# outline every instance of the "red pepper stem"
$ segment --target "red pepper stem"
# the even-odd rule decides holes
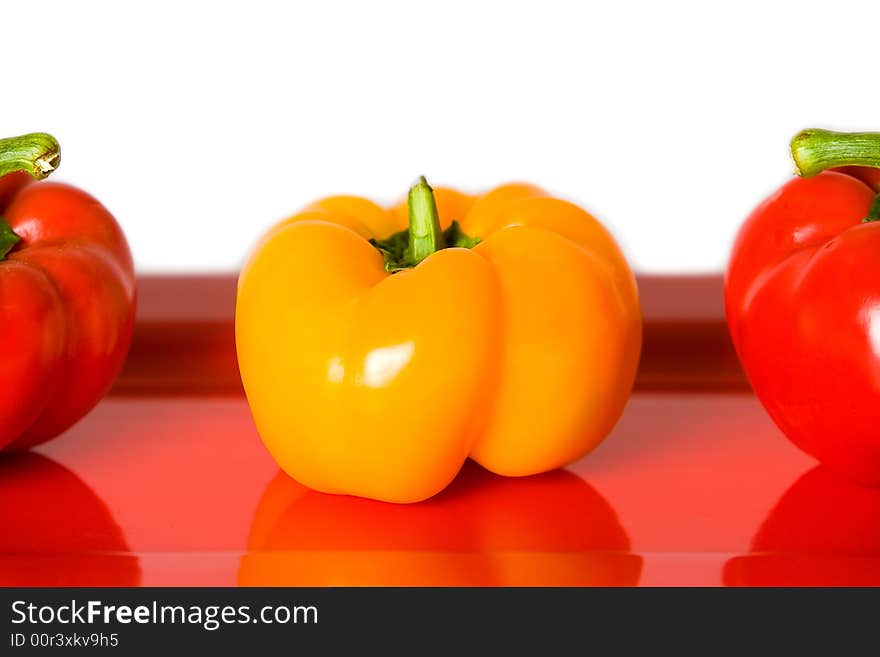
[[[409,256],[413,264],[417,264],[433,253],[446,247],[443,231],[440,226],[439,216],[432,188],[428,184],[424,176],[421,176],[417,182],[410,188],[408,196],[409,230]]]
[[[868,223],[873,222],[880,221],[880,195],[875,197],[875,198],[872,204],[867,217],[863,219],[863,223]]]
[[[51,135],[44,133],[31,133],[22,136],[0,139],[0,177],[16,171],[25,171],[36,179],[44,179],[57,168],[60,162],[60,148],[58,142]]]
[[[800,176],[805,177],[813,176],[825,170],[846,166],[860,166],[880,168],[880,133],[871,132],[853,133],[846,133],[817,129],[808,129],[800,132],[791,141],[791,153]]]
[[[16,234],[5,220],[0,216],[0,260],[3,260],[12,248],[20,242],[20,237]]]
[[[58,142],[51,135],[44,133],[31,133],[22,136],[0,139],[0,177],[19,171],[25,171],[37,180],[45,178],[58,167],[60,160],[60,148]],[[0,216],[0,260],[4,259],[9,252],[20,240],[6,221]]]

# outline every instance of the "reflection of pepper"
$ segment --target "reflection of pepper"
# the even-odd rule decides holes
[[[641,571],[641,558],[629,552],[630,542],[613,509],[586,481],[568,471],[560,470],[525,478],[511,479],[492,474],[469,462],[449,488],[423,504],[404,506],[351,497],[322,495],[300,485],[281,472],[268,486],[255,513],[248,542],[249,553],[243,558],[239,572],[239,584],[304,586],[355,585],[447,586],[636,585]]]
[[[553,469],[583,456],[607,435],[622,411],[633,381],[640,349],[641,320],[634,278],[611,235],[585,211],[529,185],[505,185],[477,199],[444,189],[433,192],[423,180],[411,189],[408,207],[409,229],[405,229],[401,205],[389,212],[362,198],[337,197],[318,202],[270,231],[239,277],[235,338],[243,381],[260,436],[280,465],[298,481],[319,490],[400,502],[420,501],[442,490],[454,477],[468,455],[499,475],[526,475]]]
[[[826,169],[848,166],[880,166],[880,134],[844,134],[807,130],[793,139],[792,151],[802,177],[793,179],[762,203],[747,220],[735,243],[726,278],[726,307],[732,338],[754,390],[778,426],[800,448],[845,475],[862,482],[880,484],[880,282],[876,276],[880,237],[880,202],[875,202],[876,192],[863,182],[878,179],[864,168],[844,169],[860,178]]]
[[[68,469],[35,452],[3,456],[0,463],[0,586],[137,586],[140,579],[140,569],[137,558],[128,554],[129,548],[121,530],[103,501],[81,480]]]
[[[880,586],[880,490],[856,484],[838,477],[826,467],[819,465],[798,479],[773,508],[754,537],[751,547],[752,554],[731,559],[724,567],[724,582],[728,585],[767,586]]]
[[[132,260],[125,238],[111,214],[91,196],[68,185],[49,183],[30,184],[33,177],[44,178],[58,163],[58,145],[49,135],[36,134],[0,141],[0,248],[0,341],[7,349],[0,363],[0,376],[6,383],[0,398],[0,448],[24,449],[60,434],[90,410],[110,386],[123,363],[131,339],[135,304],[135,284]]]

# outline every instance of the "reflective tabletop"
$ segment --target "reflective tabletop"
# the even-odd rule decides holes
[[[28,453],[0,458],[0,585],[226,586],[231,585],[647,585],[880,585],[880,491],[841,481],[788,443],[749,392],[724,345],[682,348],[678,365],[671,345],[682,335],[705,336],[719,331],[715,302],[703,318],[691,305],[666,317],[646,299],[646,347],[639,384],[613,434],[592,453],[566,469],[526,478],[500,478],[469,462],[448,489],[425,503],[398,505],[312,492],[281,473],[260,442],[235,376],[228,308],[232,279],[188,283],[204,303],[175,305],[159,298],[170,281],[146,281],[133,358],[112,394],[67,434]],[[651,280],[639,284],[656,296],[673,283]],[[712,281],[673,282],[712,289]]]

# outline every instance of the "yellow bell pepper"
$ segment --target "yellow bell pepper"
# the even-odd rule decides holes
[[[408,202],[387,210],[361,197],[333,197],[318,201],[273,228],[256,248],[239,277],[236,312],[236,344],[242,379],[259,434],[273,457],[290,476],[313,489],[395,502],[415,502],[432,496],[450,484],[468,457],[501,475],[530,475],[563,466],[587,454],[610,432],[623,410],[635,377],[641,342],[641,316],[634,276],[607,230],[583,209],[526,184],[506,184],[476,198],[447,189],[432,190],[423,178],[410,190]]]

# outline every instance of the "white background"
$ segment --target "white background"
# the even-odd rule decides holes
[[[723,268],[736,228],[751,208],[793,171],[786,148],[789,138],[803,127],[880,130],[880,2],[683,2],[523,3],[445,2],[195,3],[42,1],[3,4],[1,134],[50,131],[62,142],[63,162],[56,179],[75,183],[99,197],[122,222],[141,271],[228,271],[238,268],[263,230],[314,198],[334,193],[359,193],[387,203],[397,199],[417,175],[474,192],[513,179],[531,181],[583,205],[612,228],[636,269],[645,272],[714,271]]]

